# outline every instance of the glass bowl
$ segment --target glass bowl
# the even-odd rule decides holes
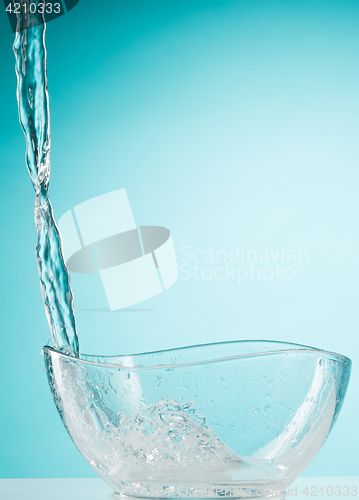
[[[95,471],[119,494],[137,497],[195,497],[199,498],[264,496],[281,492],[305,469],[320,449],[335,422],[342,404],[349,380],[351,360],[338,354],[296,344],[266,341],[238,341],[196,346],[142,354],[104,357],[100,356],[82,355],[80,360],[48,347],[44,347],[45,364],[52,395],[65,427],[80,452]]]

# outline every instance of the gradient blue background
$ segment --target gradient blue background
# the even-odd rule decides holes
[[[342,412],[327,443],[304,474],[323,476],[358,475],[358,352],[359,142],[359,1],[339,0],[239,0],[106,1],[82,0],[73,11],[48,25],[47,41],[52,140],[51,198],[57,218],[77,203],[114,189],[126,187],[137,224],[162,225],[171,229],[179,260],[182,245],[197,249],[230,249],[239,244],[251,249],[307,249],[310,261],[297,264],[295,280],[248,280],[239,285],[232,280],[180,280],[166,292],[136,307],[152,310],[104,314],[77,312],[82,351],[101,354],[137,352],[221,340],[266,338],[303,343],[349,355],[354,361],[352,380]],[[0,477],[90,477],[95,476],[65,432],[49,393],[40,350],[50,336],[40,294],[34,250],[33,193],[24,162],[24,138],[18,122],[12,34],[4,11],[0,15],[1,87],[0,153],[1,157],[1,237]]]

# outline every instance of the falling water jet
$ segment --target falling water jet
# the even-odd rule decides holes
[[[41,289],[46,313],[55,347],[60,350],[79,357],[79,345],[76,327],[73,304],[73,296],[70,284],[69,274],[63,257],[61,237],[57,227],[49,197],[50,161],[50,122],[49,101],[47,85],[45,34],[47,25],[42,21],[39,25],[32,27],[36,22],[41,14],[37,13],[31,14],[29,8],[21,8],[18,17],[18,27],[28,26],[27,30],[17,31],[14,46],[14,51],[16,60],[17,88],[17,95],[20,123],[25,135],[26,143],[26,163],[35,192],[35,204],[34,211],[37,233],[36,254],[39,272]],[[24,4],[29,6],[30,2],[26,0]]]

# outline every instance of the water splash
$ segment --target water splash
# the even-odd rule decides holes
[[[39,272],[42,296],[55,347],[79,357],[79,347],[73,305],[73,296],[70,284],[69,274],[64,261],[62,250],[61,236],[57,227],[49,197],[50,161],[50,123],[49,100],[47,86],[45,32],[46,28],[46,23],[17,32],[14,44],[14,51],[16,60],[17,88],[17,94],[20,122],[25,135],[26,143],[26,163],[35,192],[35,204],[34,211],[37,233],[36,254]],[[25,22],[25,26],[32,26],[40,14],[30,14],[29,9],[21,9],[17,23]]]

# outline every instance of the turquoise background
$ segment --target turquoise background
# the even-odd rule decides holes
[[[309,476],[358,475],[358,320],[359,96],[359,2],[346,0],[239,0],[106,1],[81,0],[75,10],[48,24],[47,42],[52,141],[51,198],[57,218],[76,204],[114,189],[126,188],[137,224],[162,225],[171,229],[180,267],[184,264],[183,247],[190,247],[192,259],[194,250],[251,249],[308,251],[308,261],[287,264],[295,270],[295,279],[249,280],[182,279],[187,276],[180,270],[179,280],[166,292],[129,310],[116,313],[99,313],[80,311],[92,297],[87,281],[73,280],[80,340],[83,352],[102,354],[137,352],[191,344],[238,339],[274,339],[303,343],[349,355],[354,363],[351,382],[342,413],[323,449],[305,472]],[[95,476],[65,432],[49,393],[40,350],[50,336],[40,294],[35,256],[34,195],[24,162],[25,141],[18,121],[13,49],[13,37],[4,11],[0,15],[1,89],[0,151],[1,157],[1,327],[0,478]],[[212,271],[223,263],[209,263]]]

